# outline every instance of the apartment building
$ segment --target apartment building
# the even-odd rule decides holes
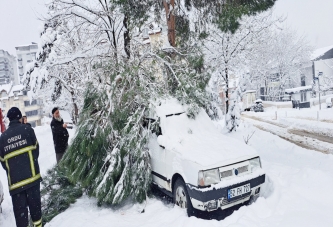
[[[36,58],[36,54],[38,50],[38,46],[36,43],[32,42],[32,44],[15,47],[16,49],[17,59],[18,67],[18,71],[19,81],[23,81],[21,80],[26,72],[27,67],[26,69],[27,64],[35,60]]]
[[[0,85],[5,84],[12,82],[15,84],[18,84],[18,74],[16,60],[14,56],[10,55],[7,51],[1,50],[0,51]]]
[[[0,107],[2,108],[3,116],[5,116],[10,108],[15,106],[21,110],[23,116],[27,116],[28,121],[33,127],[41,125],[41,120],[43,116],[42,104],[42,100],[34,100],[30,101],[30,99],[27,94],[27,90],[24,90],[24,86],[22,85],[5,84],[0,86]]]

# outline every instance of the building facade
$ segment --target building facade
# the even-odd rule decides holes
[[[11,107],[15,107],[19,108],[23,116],[27,116],[27,120],[33,127],[41,125],[41,120],[43,116],[42,104],[42,100],[34,100],[30,101],[30,99],[27,94],[27,90],[26,92],[23,85],[17,85],[8,84],[0,86],[0,107],[2,108],[3,116],[6,116],[7,112]]]
[[[38,50],[38,46],[36,43],[32,43],[32,44],[22,46],[14,47],[16,48],[18,71],[19,81],[22,81],[22,79],[24,75],[26,72],[26,65],[29,63],[33,62],[36,58],[36,54]]]
[[[319,84],[320,86],[320,93],[323,95],[332,94],[333,92],[333,46],[330,46],[316,50],[314,54],[312,59],[313,67],[313,79],[315,82],[314,92],[317,97],[318,93],[319,89]]]
[[[0,51],[0,85],[11,83],[18,84],[18,74],[16,60],[14,56],[10,55],[7,51],[1,50]]]

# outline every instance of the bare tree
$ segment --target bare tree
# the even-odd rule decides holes
[[[226,99],[226,113],[228,113],[229,104],[230,82],[230,76],[232,73],[234,77],[241,76],[238,74],[246,69],[247,56],[251,54],[250,53],[255,48],[254,43],[263,36],[270,26],[271,26],[276,22],[271,19],[271,13],[265,13],[255,16],[247,17],[242,20],[239,29],[234,34],[229,32],[223,33],[219,30],[213,27],[211,30],[210,35],[204,42],[205,51],[207,62],[210,62],[216,71],[216,75],[225,86],[224,90]]]
[[[263,87],[264,89],[264,96],[269,97],[275,100],[279,100],[284,95],[285,89],[297,86],[299,86],[301,77],[301,70],[303,65],[310,61],[310,55],[313,49],[309,45],[305,37],[301,37],[297,35],[297,32],[289,28],[279,29],[275,27],[271,27],[255,45],[254,51],[251,52],[248,68],[249,68],[252,83],[256,89]]]

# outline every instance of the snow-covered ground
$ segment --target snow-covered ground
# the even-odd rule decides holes
[[[300,109],[282,108],[281,109],[274,107],[265,108],[265,112],[261,113],[249,112],[243,112],[242,115],[243,119],[259,128],[272,133],[288,140],[295,142],[303,147],[327,153],[333,154],[333,108],[324,108],[322,105],[322,110],[319,110],[319,105],[308,108]]]
[[[283,105],[285,103],[283,102],[278,102],[273,106],[272,106],[265,108],[265,112],[260,113],[248,112],[245,114],[252,114],[258,116],[265,117],[273,119],[278,118],[295,118],[307,120],[313,120],[317,121],[329,122],[333,123],[333,108],[328,108],[326,107],[326,103],[322,103],[321,105],[321,109],[319,109],[319,105],[312,105],[311,108],[296,109],[290,108],[280,108],[279,106]],[[269,103],[273,103],[275,102],[271,102]]]
[[[117,210],[105,207],[97,207],[95,199],[84,196],[63,213],[54,218],[46,227],[60,227],[65,226],[78,227],[99,226],[103,227],[112,226],[122,227],[139,226],[198,226],[202,227],[207,226],[211,227],[218,226],[296,226],[328,226],[333,226],[333,198],[332,194],[333,182],[333,155],[321,153],[299,147],[276,136],[253,127],[250,123],[244,121],[236,133],[228,134],[243,143],[245,137],[255,131],[254,135],[249,141],[249,145],[256,149],[260,154],[263,167],[267,174],[265,186],[262,190],[262,196],[253,204],[249,206],[243,206],[221,221],[200,219],[194,217],[188,218],[183,210],[171,205],[167,205],[159,198],[152,198],[148,200],[144,213],[141,213],[142,205],[126,205]],[[42,174],[55,163],[55,158],[51,132],[48,125],[35,130],[41,146],[41,155],[39,161],[41,168]],[[0,170],[0,179],[3,183],[6,194],[3,209],[3,214],[0,214],[0,226],[10,227],[15,225],[11,202],[9,195],[4,171]]]

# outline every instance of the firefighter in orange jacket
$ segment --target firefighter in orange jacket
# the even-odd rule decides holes
[[[0,136],[0,160],[3,167],[7,173],[9,190],[12,198],[13,208],[17,227],[26,227],[29,225],[28,216],[28,207],[30,212],[31,218],[35,227],[42,227],[40,187],[40,183],[42,179],[40,174],[38,161],[39,151],[39,147],[37,139],[33,129],[29,126],[21,123],[22,114],[18,108],[13,107],[8,111],[7,116],[10,121],[9,128]]]

